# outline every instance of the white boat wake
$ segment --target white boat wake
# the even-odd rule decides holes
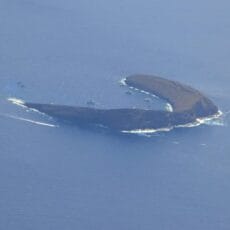
[[[53,124],[47,123],[42,122],[29,119],[17,116],[15,116],[8,114],[2,114],[1,112],[0,116],[13,119],[27,122],[38,125],[50,127],[58,127],[58,126]]]

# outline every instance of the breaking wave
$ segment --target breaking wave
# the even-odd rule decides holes
[[[152,128],[146,129],[124,130],[120,132],[124,133],[135,134],[141,134],[139,135],[146,134],[153,134],[159,132],[168,132],[176,128],[189,128],[196,127],[202,125],[207,125],[224,126],[224,116],[223,112],[219,110],[217,113],[211,116],[203,118],[197,118],[195,122],[169,127],[162,128],[156,129],[150,129]],[[124,79],[121,79],[120,84],[123,86],[127,86],[132,90],[138,91],[142,93],[150,95],[156,98],[160,98],[155,95],[150,93],[143,90],[140,90],[136,88],[128,86],[126,83],[126,78],[122,78]],[[173,108],[171,104],[167,102],[166,101],[165,109],[169,112],[173,112]],[[229,113],[230,111],[226,112]]]
[[[196,127],[202,125],[209,125],[220,126],[224,126],[224,118],[223,120],[224,115],[222,111],[221,113],[220,109],[217,114],[208,117],[202,118],[197,118],[195,122],[185,124],[181,125],[177,125],[175,126],[162,128],[156,129],[150,129],[152,128],[147,129],[143,129],[127,130],[123,130],[122,133],[133,134],[141,134],[139,135],[146,134],[153,134],[159,132],[168,132],[174,129],[179,128],[191,128]]]
[[[149,135],[160,132],[168,132],[174,129],[181,128],[191,128],[203,125],[224,126],[224,118],[228,113],[229,115],[230,111],[224,113],[219,110],[217,114],[208,117],[202,118],[197,118],[195,122],[185,124],[181,125],[177,125],[172,127],[167,127],[156,129],[149,128],[145,129],[124,130],[120,131],[123,132],[121,133],[128,134]],[[14,119],[31,123],[38,125],[46,126],[51,127],[57,127],[59,126],[49,123],[42,122],[29,119],[11,115],[7,114],[0,114],[2,116],[3,116]],[[27,110],[36,112],[47,116],[47,115],[37,110],[29,108],[25,105],[25,101],[22,100],[17,98],[7,98],[9,99],[7,100],[16,105],[27,109]],[[172,107],[168,102],[166,105],[166,109],[171,112],[173,112]],[[153,96],[156,97],[156,96],[142,90],[134,89]],[[126,85],[125,80],[126,79],[123,79],[119,82],[123,85]],[[133,89],[135,88],[131,87],[129,88]]]
[[[50,127],[58,127],[57,125],[40,121],[38,121],[21,117],[13,115],[2,113],[0,113],[1,116],[3,117],[10,118],[16,120],[22,121],[30,123],[37,125],[45,126]],[[29,111],[31,111],[39,113],[43,115],[44,115],[48,116],[45,114],[40,112],[40,111],[33,109],[29,108],[25,105],[25,101],[22,100],[17,98],[8,98],[7,100],[13,104],[14,104],[23,108],[25,108]]]

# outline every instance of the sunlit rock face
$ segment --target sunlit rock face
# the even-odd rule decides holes
[[[147,75],[132,75],[134,76],[127,77],[125,81],[127,85],[148,92],[157,96],[167,101],[172,106],[173,110],[171,113],[164,112],[166,119],[162,115],[162,120],[156,124],[152,125],[156,127],[153,128],[160,128],[162,123],[168,126],[166,127],[172,126],[194,122],[197,118],[201,118],[213,115],[217,113],[219,108],[215,105],[212,101],[197,90],[190,87],[191,86],[184,85],[178,82],[169,80],[159,77]]]
[[[174,112],[180,112],[189,111],[194,113],[198,116],[208,116],[213,114],[217,112],[218,108],[211,102],[211,100],[206,97],[197,90],[190,87],[191,86],[183,85],[178,82],[169,80],[159,77],[148,75],[132,75],[134,76],[127,77],[125,81],[127,85],[142,90],[146,91],[168,101],[172,106]]]
[[[32,108],[56,118],[60,121],[67,121],[72,124],[83,125],[102,125],[111,129],[120,131],[127,130],[156,129],[171,127],[178,125],[181,125],[193,122],[198,118],[208,117],[217,113],[219,109],[213,103],[213,102],[197,90],[177,82],[158,77],[147,75],[134,75],[126,78],[124,82],[127,86],[141,90],[157,96],[167,101],[171,105],[172,111],[161,111],[138,109],[99,109],[87,107],[76,107],[60,105],[55,105],[32,103],[25,103],[25,106]]]

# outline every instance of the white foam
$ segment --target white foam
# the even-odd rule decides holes
[[[38,113],[42,115],[50,118],[50,116],[48,116],[48,115],[44,113],[39,111],[39,110],[33,108],[29,108],[29,107],[25,105],[25,101],[22,100],[17,98],[8,98],[7,100],[11,102],[11,103],[21,107],[24,108],[28,109],[25,111],[30,112],[30,111]]]
[[[168,112],[173,112],[173,108],[171,104],[170,103],[166,103],[165,108]]]
[[[223,124],[220,119],[219,122],[218,121],[221,117],[224,114],[220,111],[218,111],[218,113],[208,117],[204,118],[197,118],[195,122],[185,124],[181,125],[177,125],[172,127],[168,127],[156,129],[150,129],[152,128],[147,129],[143,129],[125,130],[121,131],[122,133],[133,134],[153,134],[159,132],[168,132],[176,128],[190,128],[199,126],[203,124],[208,125],[223,125]]]
[[[149,95],[150,93],[143,90],[140,90],[140,92],[145,94]]]
[[[129,87],[129,88],[138,92],[146,94],[151,96],[157,99],[159,99],[159,97],[147,91],[141,90],[137,88],[130,86]]]
[[[126,78],[122,78],[119,82],[121,86],[126,86],[127,85],[126,82]]]
[[[174,127],[177,128],[190,128],[199,126],[204,124],[207,125],[214,125],[223,126],[224,124],[223,120],[221,119],[223,114],[222,111],[219,110],[217,113],[211,116],[206,117],[202,118],[197,118],[194,122],[181,125],[178,125]]]
[[[26,107],[27,108],[27,112],[31,112],[30,111],[38,113],[42,115],[50,118],[50,116],[45,113],[42,112],[36,109],[32,108]]]
[[[198,118],[196,119],[199,124],[212,125],[224,126],[223,115],[224,115],[222,111],[219,110],[217,113],[211,116],[203,118]]]
[[[158,132],[167,132],[172,130],[172,128],[161,128],[157,129],[141,129],[129,130],[125,130],[121,131],[122,133],[137,134],[152,134]]]
[[[25,106],[25,101],[22,100],[17,98],[8,98],[7,100],[14,104],[24,108],[28,108]]]

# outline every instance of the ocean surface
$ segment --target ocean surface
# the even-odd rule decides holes
[[[179,230],[230,230],[230,223],[230,101],[230,4],[228,0],[216,1],[148,0],[142,1],[130,0],[0,0],[0,204],[0,229],[9,230],[73,230],[77,229],[86,230]],[[193,128],[174,129],[173,131],[156,133],[150,136],[115,134],[100,130],[83,129],[59,124],[47,116],[19,107],[6,99],[17,98],[30,102],[49,103],[106,108],[138,107],[143,108],[164,108],[164,103],[137,92],[131,92],[128,88],[120,86],[119,81],[126,76],[137,73],[152,74],[178,81],[192,86],[200,90],[215,102],[223,113],[222,117],[205,125]]]

